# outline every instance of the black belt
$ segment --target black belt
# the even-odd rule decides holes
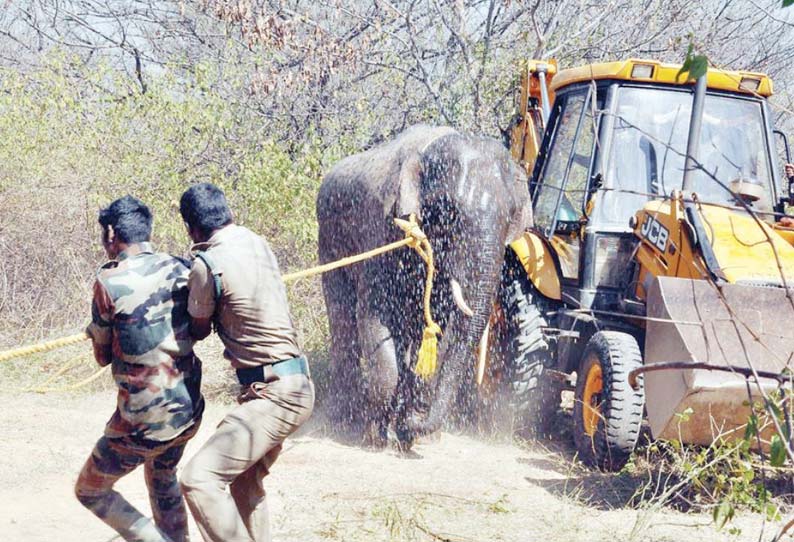
[[[286,376],[300,374],[309,375],[308,363],[305,357],[301,356],[295,358],[291,358],[274,363],[266,366],[275,374],[279,376]],[[255,382],[265,382],[265,365],[241,369],[236,369],[237,378],[241,385],[247,386]]]

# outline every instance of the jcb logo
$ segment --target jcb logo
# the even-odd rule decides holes
[[[646,215],[646,219],[643,223],[641,229],[641,235],[661,251],[665,252],[669,238],[669,231],[658,221],[650,215]]]

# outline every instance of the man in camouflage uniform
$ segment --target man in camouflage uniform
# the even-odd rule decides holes
[[[128,541],[153,542],[182,542],[188,540],[186,510],[176,477],[176,467],[186,443],[197,431],[204,405],[200,392],[201,362],[194,356],[187,309],[187,282],[189,270],[184,261],[162,253],[155,253],[149,243],[152,217],[150,211],[140,200],[126,195],[99,213],[103,245],[111,261],[98,271],[93,290],[92,322],[86,330],[93,342],[95,359],[102,366],[112,364],[112,373],[118,388],[117,407],[79,476],[75,489],[78,500]],[[154,521],[144,516],[113,489],[114,483],[140,465],[144,467]]]

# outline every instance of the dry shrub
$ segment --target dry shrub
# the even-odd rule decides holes
[[[150,82],[147,93],[109,101],[106,87],[113,84],[114,74],[107,70],[86,71],[77,83],[62,70],[65,59],[54,54],[45,68],[27,74],[0,70],[0,159],[0,349],[74,332],[84,328],[90,315],[90,289],[95,271],[105,258],[99,242],[100,230],[95,221],[99,207],[127,193],[140,197],[152,207],[155,217],[153,241],[159,249],[185,256],[189,243],[175,203],[191,182],[214,181],[225,190],[238,222],[267,236],[285,272],[306,268],[316,263],[316,224],[314,202],[324,163],[340,154],[308,147],[290,155],[276,143],[261,140],[256,121],[228,101],[204,91],[190,93],[166,75]],[[289,287],[292,309],[306,348],[313,352],[325,349],[327,327],[319,280],[308,279]],[[209,358],[220,358],[219,346],[206,353]],[[216,378],[221,388],[229,375]]]

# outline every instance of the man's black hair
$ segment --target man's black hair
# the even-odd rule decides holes
[[[180,202],[180,212],[183,219],[191,229],[196,229],[208,238],[215,230],[232,223],[232,216],[223,192],[220,188],[210,183],[201,183],[192,186],[183,193]]]
[[[150,240],[152,227],[152,214],[148,207],[140,200],[128,195],[114,201],[107,207],[99,211],[98,221],[107,234],[108,227],[112,226],[116,236],[121,242],[127,243],[146,242]]]

